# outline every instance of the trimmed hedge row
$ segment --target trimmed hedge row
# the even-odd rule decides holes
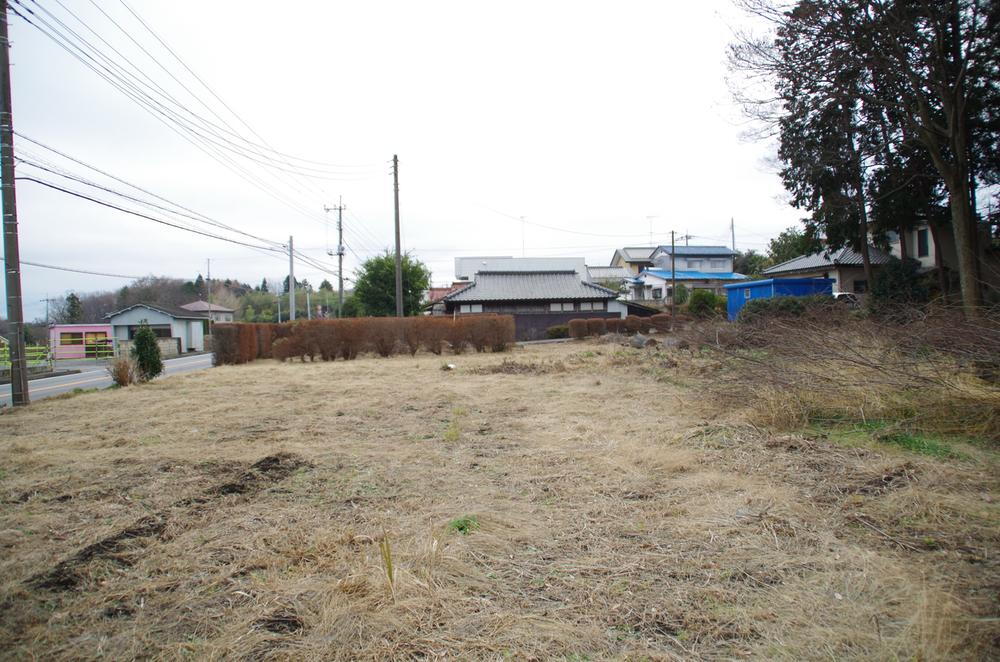
[[[442,354],[446,346],[458,355],[470,347],[479,352],[490,350],[496,352],[506,351],[514,342],[515,328],[513,316],[478,315],[465,317],[353,318],[330,320],[307,320],[282,323],[239,323],[214,325],[214,365],[247,363],[258,358],[274,358],[282,361],[294,358],[329,361],[339,358],[349,361],[367,350],[385,358],[404,350],[412,355],[421,349],[438,355]]]

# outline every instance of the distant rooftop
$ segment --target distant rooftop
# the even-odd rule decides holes
[[[494,271],[478,272],[475,281],[464,288],[444,296],[442,300],[460,302],[505,301],[548,300],[577,300],[612,299],[617,298],[618,292],[584,281],[581,274],[575,270],[555,271],[520,271]]]
[[[800,256],[763,270],[763,274],[767,275],[829,268],[835,266],[863,266],[863,259],[860,253],[849,247],[844,247],[830,252],[825,251],[807,255]],[[884,252],[874,247],[869,246],[869,252],[870,260],[873,265],[880,265],[888,263],[892,258]]]
[[[210,304],[206,301],[198,300],[190,303],[181,305],[180,308],[190,311],[199,312],[207,312],[210,308],[212,312],[221,312],[225,313],[232,312],[236,310],[216,304]]]
[[[675,246],[672,250],[670,245],[661,245],[656,248],[654,252],[661,252],[678,256],[708,256],[723,257],[732,256],[736,254],[732,249],[724,246],[707,246],[703,245],[693,246],[686,245],[682,246]]]
[[[484,271],[529,272],[560,271],[575,271],[584,279],[587,274],[585,260],[581,257],[486,257],[475,256],[471,257],[455,257],[455,275],[458,280],[473,280],[476,273]]]

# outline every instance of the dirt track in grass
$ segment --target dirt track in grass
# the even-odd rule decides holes
[[[149,385],[44,402],[0,416],[0,651],[7,659],[182,658],[213,659],[726,659],[755,656],[792,659],[976,659],[998,654],[997,466],[989,460],[939,461],[888,449],[848,448],[799,436],[772,436],[717,413],[699,394],[698,381],[720,377],[706,358],[571,342],[494,354],[283,364],[268,361],[166,379]],[[391,553],[394,581],[387,580],[384,552]]]

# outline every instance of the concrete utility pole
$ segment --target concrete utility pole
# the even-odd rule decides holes
[[[311,321],[311,306],[310,289],[305,290],[306,295],[307,309],[307,319]]]
[[[24,328],[15,186],[11,89],[7,14],[8,4],[6,0],[0,0],[0,188],[2,192],[3,237],[4,249],[6,298],[9,333],[9,356],[11,367],[11,393],[13,406],[25,406],[30,402],[25,357]]]
[[[735,239],[734,217],[731,217],[731,224],[732,244],[732,249],[734,253],[736,252]]]
[[[342,220],[342,213],[345,208],[342,202],[342,196],[336,207],[324,207],[324,210],[328,212],[332,210],[338,211],[338,220],[337,224],[338,236],[337,252],[338,260],[338,307],[337,316],[339,319],[342,315],[342,309],[344,301],[343,278],[343,259],[345,252],[345,248],[343,243]]]
[[[393,161],[394,197],[395,209],[395,293],[396,317],[403,317],[403,302],[402,269],[400,231],[399,202],[398,167],[398,156],[394,154]]]
[[[675,259],[675,233],[672,229],[671,234],[671,300],[670,304],[671,322],[671,327],[673,327],[675,316],[676,282]]]
[[[281,323],[281,312],[280,291],[277,297],[277,319],[278,323]]]
[[[296,316],[295,303],[295,285],[294,270],[293,247],[293,237],[290,236],[288,245],[289,257],[289,320],[294,321]]]

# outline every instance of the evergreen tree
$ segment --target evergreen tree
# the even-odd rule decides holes
[[[205,281],[200,273],[194,282],[194,286],[197,296],[204,298],[206,295]]]
[[[394,316],[396,311],[395,298],[395,256],[387,250],[384,254],[371,258],[365,262],[357,272],[354,295],[365,316]],[[406,316],[418,314],[423,293],[428,289],[431,273],[424,264],[408,255],[403,255],[402,260],[403,312]],[[345,312],[348,307],[345,300]]]
[[[132,355],[136,362],[137,373],[140,381],[149,381],[162,373],[164,369],[160,351],[155,334],[144,319],[135,334],[132,350]]]
[[[72,324],[76,324],[83,321],[83,311],[82,302],[75,293],[71,293],[66,297],[64,317],[66,323]]]
[[[734,258],[734,272],[750,276],[758,276],[769,264],[768,258],[752,249],[743,252],[739,252]]]
[[[770,240],[768,248],[768,257],[772,264],[779,264],[797,257],[815,252],[818,248],[813,240],[802,231],[794,227],[782,231],[776,238]]]
[[[333,287],[331,283],[326,279],[324,279],[319,286],[319,290],[332,291]]]

